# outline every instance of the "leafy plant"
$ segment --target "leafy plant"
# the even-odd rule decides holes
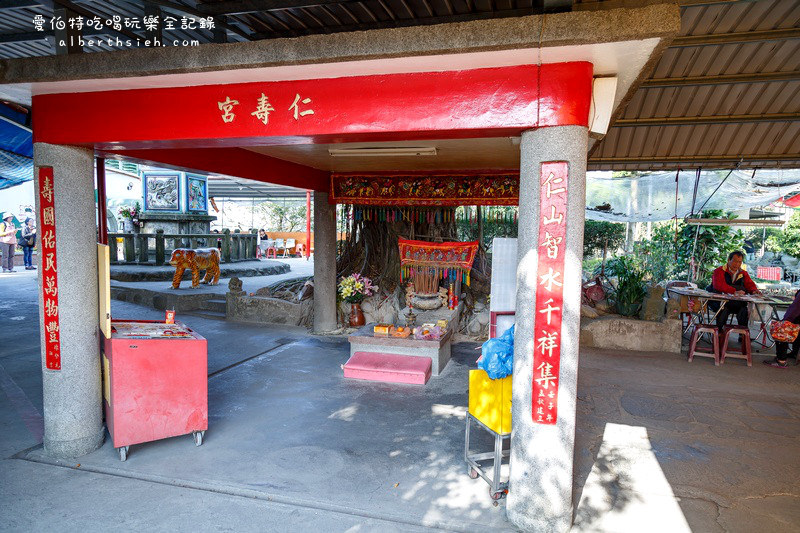
[[[631,256],[622,256],[609,261],[606,271],[616,277],[616,285],[610,297],[614,303],[618,313],[624,316],[633,316],[638,314],[647,293],[645,280],[646,274],[638,260]]]

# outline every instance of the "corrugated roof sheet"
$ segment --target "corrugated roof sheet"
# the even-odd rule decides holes
[[[719,1],[677,0],[682,5],[682,32],[609,130],[605,138],[596,144],[589,158],[589,169],[645,169],[734,166],[741,161],[741,167],[800,167],[800,0]],[[298,8],[298,2],[270,2],[270,9],[246,8],[262,4],[221,0],[199,2],[164,2],[171,16],[181,19],[180,11],[187,15],[225,15],[227,40],[232,41],[432,23],[488,17],[517,16],[538,12],[540,3],[529,0],[344,0],[328,3],[310,1]],[[33,18],[37,13],[49,20],[53,11],[31,0],[26,7],[0,8],[0,58],[41,56],[55,53],[52,39],[41,38],[33,32]],[[105,19],[114,16],[142,18],[144,14],[144,0],[111,1],[84,1],[76,5]],[[198,39],[201,43],[213,41],[212,30],[181,30],[179,22],[174,30],[164,30],[164,41]],[[599,9],[620,4],[619,0],[599,1],[574,0],[574,9]],[[105,44],[84,50],[88,52],[109,51],[121,47]],[[143,30],[131,30],[143,36]]]
[[[637,92],[608,134],[596,147],[590,157],[590,168],[624,170],[690,167],[728,167],[738,163],[743,167],[800,167],[800,33],[789,39],[772,39],[744,42],[750,32],[798,28],[800,24],[800,1],[762,0],[755,2],[735,2],[682,7],[682,36],[715,36],[729,34],[742,34],[737,42],[712,43],[713,37],[703,44],[685,46],[679,38],[663,55],[649,78],[658,82],[651,85],[646,82]],[[730,75],[758,75],[762,73],[798,73],[780,81],[743,80],[737,83],[723,83],[714,77]],[[701,78],[683,86],[687,78]]]

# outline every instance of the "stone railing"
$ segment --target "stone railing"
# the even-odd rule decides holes
[[[218,247],[221,252],[221,262],[226,263],[256,259],[257,246],[257,233],[232,233],[227,229],[221,234],[165,234],[162,229],[152,233],[108,233],[108,240],[111,247],[111,264],[153,264],[157,266],[167,264],[174,248],[191,248]],[[121,251],[117,248],[118,239],[122,239],[122,247]]]

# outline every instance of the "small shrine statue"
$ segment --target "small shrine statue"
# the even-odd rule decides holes
[[[413,282],[409,282],[406,288],[405,301],[407,307],[412,307],[412,300],[414,296],[414,286]]]
[[[187,267],[192,271],[192,288],[198,288],[200,281],[200,277],[199,270],[204,269],[205,275],[202,283],[214,285],[218,283],[220,275],[220,254],[218,248],[204,248],[194,249],[179,248],[174,250],[170,259],[169,263],[176,268],[173,278],[172,288],[177,290],[180,286],[181,278]]]
[[[228,285],[229,289],[229,292],[237,296],[241,296],[245,294],[243,290],[243,284],[240,278],[235,276],[231,277]]]

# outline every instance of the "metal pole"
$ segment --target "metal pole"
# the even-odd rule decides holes
[[[308,260],[310,256],[311,236],[311,191],[307,189],[306,194],[306,210],[307,208],[306,217],[306,240],[305,251],[306,259]]]
[[[98,239],[100,244],[108,245],[108,231],[107,210],[106,189],[105,158],[96,158],[97,191],[98,227]]]
[[[687,276],[687,281],[692,282],[694,277],[694,267],[696,246],[699,234],[700,225],[698,224],[696,228],[696,233],[693,244],[692,253],[690,258],[688,275]]]

